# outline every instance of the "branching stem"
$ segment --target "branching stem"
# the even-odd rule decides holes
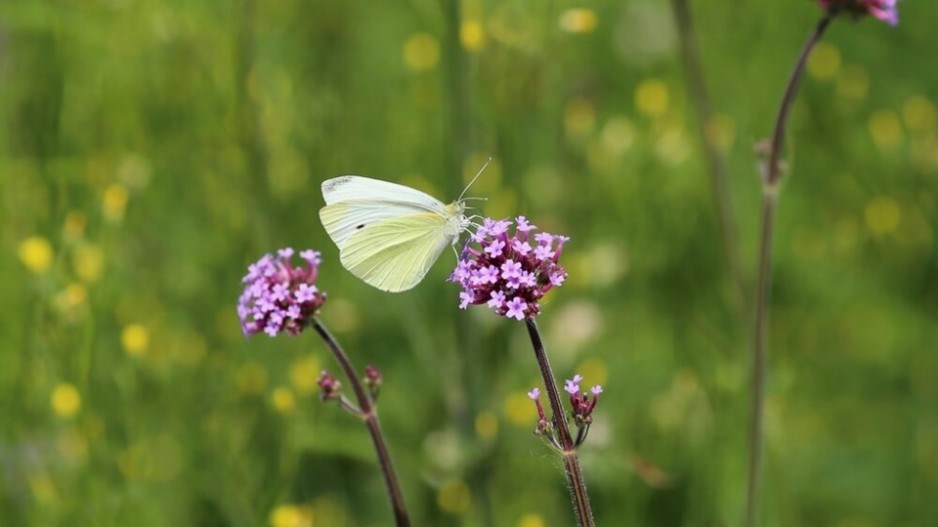
[[[774,230],[781,174],[780,159],[789,115],[809,56],[812,51],[835,16],[837,12],[827,12],[817,25],[805,43],[790,76],[780,105],[768,154],[769,160],[763,176],[762,211],[758,260],[758,276],[755,294],[755,320],[750,400],[751,408],[749,427],[749,460],[744,527],[755,527],[759,526],[758,513],[761,493],[764,434],[763,426],[767,353],[768,349],[767,336],[769,324],[770,293],[772,278],[772,259],[774,240]]]
[[[411,523],[406,508],[400,486],[393,468],[392,460],[380,427],[374,403],[347,355],[334,337],[326,328],[319,319],[314,317],[312,321],[312,326],[330,349],[351,385],[361,411],[360,415],[368,430],[375,448],[393,510],[397,527],[410,527]]]

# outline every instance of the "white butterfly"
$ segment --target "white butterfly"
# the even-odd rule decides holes
[[[446,247],[455,245],[460,234],[470,226],[470,221],[464,214],[466,208],[463,197],[447,205],[427,194],[406,186],[361,176],[348,175],[327,180],[322,183],[322,193],[326,204],[320,211],[320,219],[325,229],[340,250],[340,260],[343,266],[365,282],[383,291],[398,292],[409,290],[421,281]]]

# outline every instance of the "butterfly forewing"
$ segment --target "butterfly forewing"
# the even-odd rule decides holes
[[[431,211],[442,211],[444,204],[435,198],[421,191],[402,185],[381,180],[360,176],[348,175],[327,180],[322,183],[322,189],[323,197],[327,205],[347,201],[366,201],[405,204],[415,208]]]

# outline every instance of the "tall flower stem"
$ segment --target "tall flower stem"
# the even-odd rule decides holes
[[[577,518],[577,527],[594,527],[595,525],[583,476],[576,453],[559,393],[536,323],[533,318],[527,318],[526,324],[538,365],[541,371],[551,408],[553,424],[556,429],[562,451],[564,466]]]
[[[763,420],[768,342],[770,292],[772,279],[772,261],[775,219],[779,195],[779,185],[782,174],[780,160],[789,115],[809,56],[837,12],[829,11],[818,23],[804,45],[789,79],[780,105],[768,154],[769,160],[763,176],[762,195],[762,215],[758,259],[758,276],[755,294],[755,321],[751,378],[751,410],[749,428],[749,461],[745,516],[743,526],[754,527],[759,526],[758,513],[761,493],[762,463],[764,444]]]
[[[712,197],[717,214],[724,253],[737,302],[743,312],[744,290],[739,257],[736,222],[730,190],[728,174],[724,157],[714,144],[707,131],[708,124],[712,122],[713,112],[707,88],[691,12],[688,0],[671,0],[679,38],[685,81],[697,119],[698,133],[711,181]]]
[[[394,514],[396,525],[400,527],[410,527],[411,523],[408,515],[399,483],[395,474],[390,454],[381,430],[373,400],[365,388],[349,358],[332,334],[326,328],[318,318],[313,318],[311,324],[330,349],[346,376],[354,392],[361,412],[361,416],[369,432],[374,445]]]

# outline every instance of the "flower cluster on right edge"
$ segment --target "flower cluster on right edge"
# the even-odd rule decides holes
[[[484,219],[465,247],[456,268],[449,279],[463,287],[460,297],[460,308],[465,309],[470,305],[488,305],[497,315],[520,320],[537,316],[540,311],[540,299],[552,288],[562,285],[568,274],[558,262],[564,245],[570,238],[544,232],[534,233],[537,228],[528,222],[524,216],[518,216],[515,221]]]
[[[897,0],[818,0],[819,5],[823,8],[829,11],[838,11],[842,10],[851,14],[855,17],[859,17],[867,14],[887,23],[891,25],[898,25],[898,11]]]

